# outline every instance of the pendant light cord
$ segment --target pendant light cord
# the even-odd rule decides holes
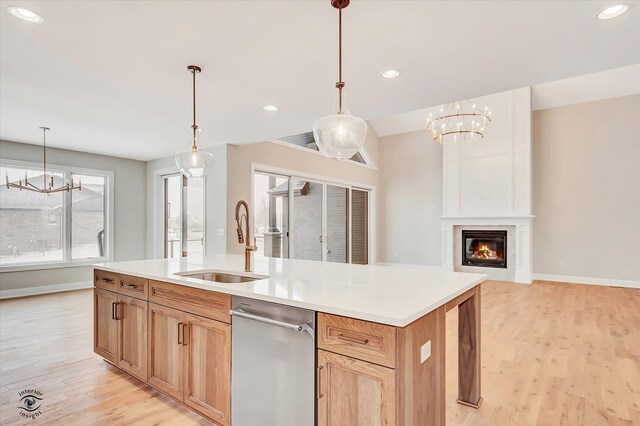
[[[194,68],[192,71],[193,78],[192,81],[193,81],[192,85],[193,91],[193,123],[192,127],[193,131],[193,144],[192,148],[193,150],[197,150],[197,145],[196,141],[197,135],[196,136],[197,128],[198,128],[196,124],[196,71]]]
[[[345,85],[345,84],[342,80],[342,3],[340,3],[339,10],[339,80],[336,84],[336,88],[338,88],[339,94],[339,98],[338,113],[341,114],[343,113],[342,106],[343,102],[342,95],[342,91]]]
[[[46,166],[46,128],[42,127],[43,133],[43,172],[44,170],[43,177],[44,184],[43,188],[47,188],[47,180],[46,173],[47,175]]]

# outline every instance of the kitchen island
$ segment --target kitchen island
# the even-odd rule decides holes
[[[459,306],[459,402],[473,406],[480,405],[480,284],[487,277],[482,274],[457,273],[433,269],[354,265],[256,257],[253,273],[244,272],[244,256],[224,255],[204,259],[160,259],[99,264],[94,266],[94,351],[111,363],[155,387],[221,425],[232,424],[231,408],[233,404],[231,388],[232,330],[238,319],[231,314],[251,316],[250,312],[232,308],[232,299],[249,299],[313,312],[315,329],[308,332],[315,340],[315,380],[310,391],[316,399],[315,419],[318,425],[445,425],[445,312]]]

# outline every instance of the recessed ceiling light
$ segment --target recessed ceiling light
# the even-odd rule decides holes
[[[13,6],[11,6],[6,9],[11,15],[22,20],[27,21],[33,23],[42,23],[44,20],[42,16],[30,10],[24,8]]]
[[[391,69],[384,71],[382,74],[383,77],[386,78],[390,79],[398,77],[400,74],[401,73],[397,70],[393,69]]]
[[[599,12],[597,16],[598,19],[603,20],[614,18],[623,14],[628,10],[628,6],[624,4],[617,5],[611,6]]]
[[[263,107],[263,110],[270,112],[273,112],[278,111],[278,107],[274,105],[267,105]]]

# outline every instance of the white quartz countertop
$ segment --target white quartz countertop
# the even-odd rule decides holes
[[[174,275],[183,272],[210,270],[244,275],[244,256],[228,254],[204,258],[157,259],[96,264],[94,268],[239,296],[245,297],[396,326],[403,327],[437,308],[485,280],[487,276],[482,274],[451,272],[433,268],[418,268],[376,265],[355,265],[313,261],[269,258],[256,256],[252,273],[269,277],[246,283],[226,284]]]

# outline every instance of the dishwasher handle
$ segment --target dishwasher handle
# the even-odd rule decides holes
[[[293,331],[298,332],[307,331],[314,339],[314,332],[313,328],[308,324],[310,323],[293,324],[269,318],[249,313],[240,308],[235,309],[231,309],[229,312],[230,315],[248,319],[280,327],[289,329]]]

